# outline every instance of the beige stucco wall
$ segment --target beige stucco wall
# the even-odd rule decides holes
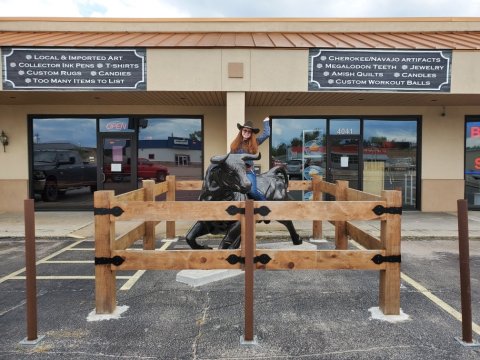
[[[455,180],[435,179],[437,180],[423,179],[421,180],[422,187],[422,211],[427,212],[457,212],[457,199],[464,199],[464,183],[463,179]]]
[[[308,50],[231,49],[148,49],[147,56],[148,91],[307,91],[308,63]],[[242,63],[244,73],[242,78],[229,78],[228,73],[228,63]]]
[[[451,93],[464,93],[466,94],[471,93],[477,94],[480,93],[480,75],[480,69],[478,65],[480,60],[480,52],[468,51],[453,51],[452,57],[451,82]]]

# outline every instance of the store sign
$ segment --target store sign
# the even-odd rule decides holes
[[[394,91],[450,92],[450,75],[452,55],[451,50],[436,50],[414,51],[392,50],[355,50],[321,49],[315,48],[309,50],[309,80],[308,91],[361,90]]]
[[[62,48],[47,49],[37,48],[2,48],[3,66],[3,90],[24,90],[29,89],[56,90],[146,90],[146,49],[84,49]]]
[[[174,145],[187,145],[188,147],[188,139],[174,139]]]

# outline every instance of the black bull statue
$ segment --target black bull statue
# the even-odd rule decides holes
[[[241,201],[247,199],[246,195],[251,187],[251,183],[247,177],[246,173],[245,160],[259,160],[261,155],[237,154],[228,154],[211,157],[211,163],[206,172],[199,200],[206,201]],[[207,246],[196,243],[196,237],[208,234],[225,234],[219,246],[220,249],[235,249],[240,246],[241,234],[241,226],[239,221],[197,221],[186,234],[186,240],[192,249],[211,249]],[[284,168],[280,167],[274,167],[267,172],[257,176],[257,189],[264,194],[267,200],[278,200],[283,201],[288,200],[287,190],[288,182],[288,177]],[[302,240],[294,228],[292,221],[278,221],[288,229],[294,246],[301,244]]]

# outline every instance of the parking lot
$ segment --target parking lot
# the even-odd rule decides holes
[[[64,359],[70,357],[77,359],[99,359],[114,358],[137,359],[287,359],[479,359],[480,347],[463,346],[456,338],[462,338],[458,249],[457,239],[406,240],[402,242],[402,273],[401,306],[403,315],[397,323],[395,318],[377,318],[378,296],[378,271],[255,271],[255,305],[254,309],[256,344],[242,344],[240,340],[244,330],[243,275],[196,287],[175,281],[177,271],[124,271],[117,274],[117,308],[125,311],[116,318],[100,321],[94,317],[94,240],[89,236],[82,238],[37,238],[38,335],[44,337],[35,345],[19,344],[26,337],[25,304],[24,240],[20,238],[0,238],[0,326],[2,333],[0,340],[0,359]],[[478,342],[480,331],[480,240],[470,241],[473,323],[474,341]],[[186,248],[182,238],[175,242],[157,240],[157,250]],[[332,248],[332,241],[314,243],[319,249]],[[278,243],[286,240],[267,237],[258,243]],[[350,242],[350,247],[355,249],[356,243]]]

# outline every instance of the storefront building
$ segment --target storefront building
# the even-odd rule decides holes
[[[0,38],[2,77],[0,96],[0,155],[0,212],[21,212],[24,198],[35,197],[36,210],[92,210],[92,190],[111,189],[118,193],[136,189],[144,178],[163,182],[168,174],[181,179],[201,179],[212,155],[226,154],[240,124],[249,119],[261,128],[264,116],[270,116],[272,137],[260,147],[262,158],[256,165],[262,172],[275,165],[285,166],[291,179],[308,179],[314,174],[320,174],[329,181],[348,180],[351,187],[373,193],[391,189],[401,189],[404,209],[427,211],[456,211],[456,199],[467,198],[471,209],[480,207],[480,18],[363,19],[53,19],[0,18]],[[309,194],[291,193],[294,198],[308,200]]]

